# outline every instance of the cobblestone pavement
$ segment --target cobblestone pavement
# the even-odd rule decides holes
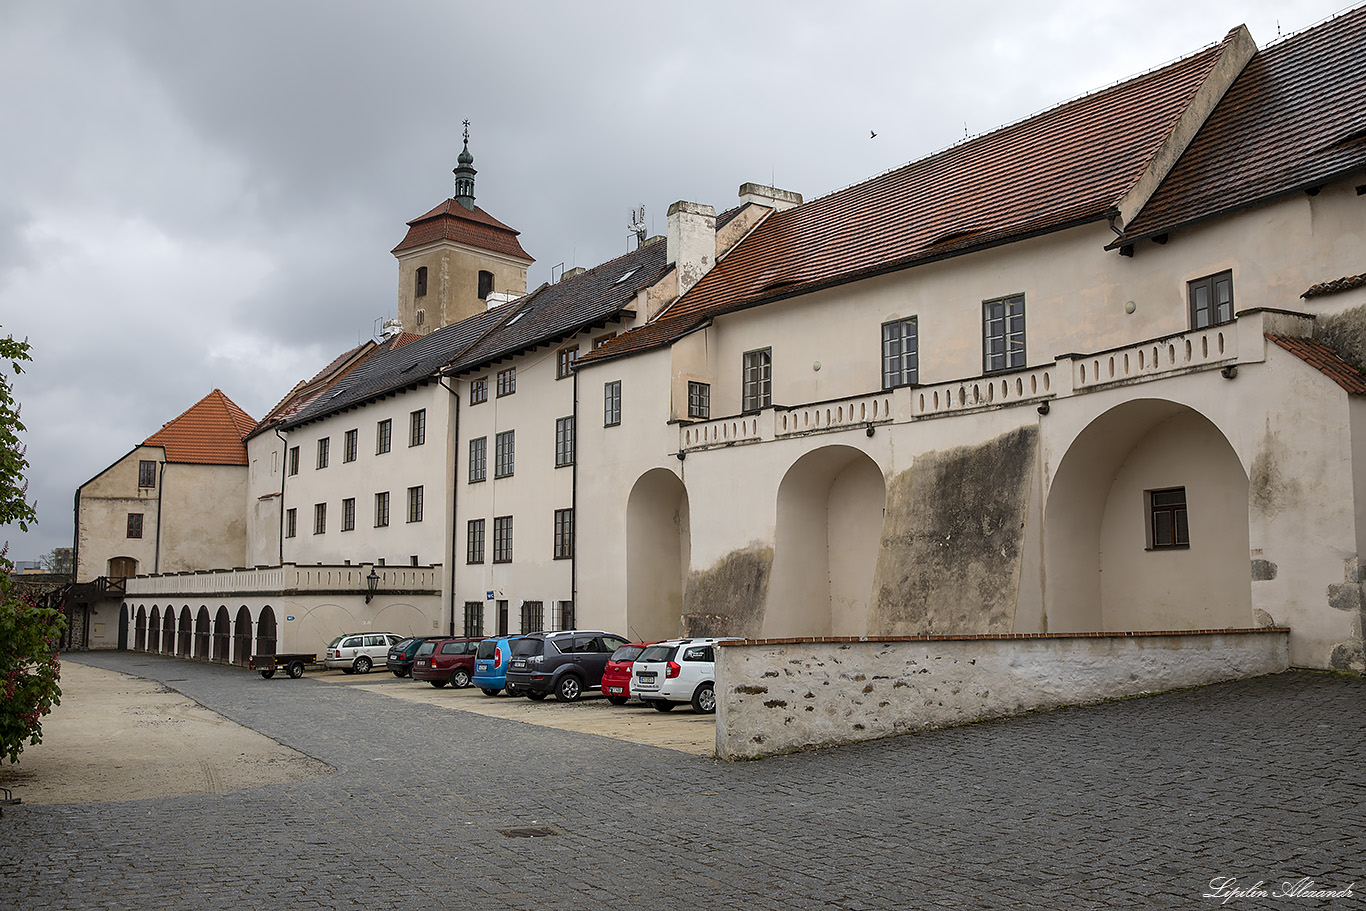
[[[1356,885],[1354,898],[1250,897],[1227,903],[1238,908],[1361,908],[1366,889],[1361,736],[1366,679],[1303,672],[739,764],[457,711],[395,702],[358,687],[261,678],[240,670],[126,653],[86,653],[69,659],[159,680],[226,716],[332,765],[336,773],[313,781],[219,794],[116,803],[8,807],[0,821],[0,907],[20,911],[72,909],[384,908],[643,909],[1199,908],[1220,906],[1206,894],[1214,877],[1235,877],[1238,888],[1310,877],[1321,889]],[[500,829],[548,826],[560,834],[538,838],[506,837]]]

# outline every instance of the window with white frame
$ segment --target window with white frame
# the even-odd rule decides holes
[[[621,424],[621,380],[604,383],[604,426],[615,426]]]
[[[474,405],[486,402],[488,398],[488,377],[482,377],[470,380],[470,404]]]
[[[555,455],[555,466],[559,468],[573,465],[575,460],[575,449],[574,416],[568,416],[556,420]]]
[[[772,401],[771,386],[771,373],[772,359],[771,348],[764,348],[743,353],[742,385],[742,410],[746,412],[757,411],[770,406]]]
[[[913,316],[882,324],[882,387],[886,389],[918,384],[918,318]]]
[[[1025,298],[1023,294],[983,301],[984,372],[989,373],[1021,368],[1026,365],[1025,328]]]
[[[710,414],[710,385],[705,383],[689,381],[688,386],[688,418],[707,420]]]

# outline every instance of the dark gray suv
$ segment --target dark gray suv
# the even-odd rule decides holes
[[[623,637],[602,631],[582,630],[531,633],[514,642],[507,672],[507,684],[510,692],[517,691],[539,701],[553,692],[558,700],[568,702],[576,701],[585,690],[599,689],[604,668],[612,653],[628,641]]]

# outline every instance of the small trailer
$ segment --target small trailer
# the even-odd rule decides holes
[[[303,653],[289,653],[285,654],[251,656],[249,660],[250,668],[259,672],[264,679],[269,679],[273,677],[278,669],[284,670],[290,678],[296,679],[302,676],[306,666],[316,663],[316,655]]]

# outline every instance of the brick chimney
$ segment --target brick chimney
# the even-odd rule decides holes
[[[667,261],[676,266],[678,279],[678,294],[683,294],[699,281],[716,263],[716,240],[715,235],[716,213],[712,206],[679,200],[669,207],[667,217]]]

